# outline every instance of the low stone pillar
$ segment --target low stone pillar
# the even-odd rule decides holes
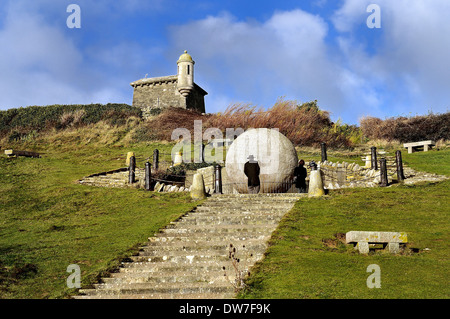
[[[322,175],[320,170],[311,170],[309,179],[309,183],[308,196],[310,197],[314,197],[321,196],[325,194],[323,183]]]
[[[365,168],[370,168],[370,170],[372,166],[371,157],[372,156],[367,155],[365,159]]]
[[[127,153],[126,162],[126,163],[127,168],[130,164],[130,159],[131,157],[135,157],[135,153],[133,152],[129,152]]]
[[[183,159],[182,154],[181,152],[176,152],[178,153],[175,153],[173,161],[173,166],[177,166],[182,164],[183,163]]]
[[[337,167],[336,172],[336,176],[337,182],[341,185],[343,185],[346,181],[346,171],[345,166],[344,168],[342,164],[338,164]]]
[[[192,199],[197,200],[201,200],[206,198],[205,183],[204,185],[203,175],[198,173],[195,173],[193,177],[193,181],[190,190],[190,194]]]

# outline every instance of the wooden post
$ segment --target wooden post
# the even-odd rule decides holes
[[[388,182],[387,171],[386,159],[385,158],[381,158],[383,159],[380,159],[380,185],[381,187],[385,187],[388,186]]]
[[[155,171],[157,171],[159,167],[159,150],[157,149],[155,149],[153,153],[153,166]]]
[[[327,161],[327,148],[326,143],[321,143],[321,161],[322,163],[326,161]]]
[[[222,183],[221,166],[218,164],[216,164],[215,167],[215,188],[214,193],[218,194],[222,194]]]
[[[377,164],[377,160],[376,147],[371,147],[371,169],[378,170]]]
[[[397,173],[398,181],[403,181],[405,178],[403,170],[402,159],[401,151],[399,150],[397,150],[396,153],[396,163]]]
[[[145,190],[149,191],[151,187],[150,188],[151,182],[151,164],[147,161],[145,164]]]
[[[135,156],[131,156],[130,158],[129,171],[129,178],[128,180],[129,184],[133,184],[135,181],[135,173],[136,163]]]

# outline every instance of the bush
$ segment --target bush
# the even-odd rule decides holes
[[[259,109],[257,111],[256,106],[236,104],[229,107],[225,112],[212,115],[208,120],[206,126],[220,128],[224,133],[226,128],[241,128],[245,130],[249,128],[278,128],[280,133],[284,134],[294,145],[311,146],[317,146],[324,141],[330,147],[351,147],[353,143],[350,138],[359,134],[359,129],[355,126],[341,126],[340,123],[335,124],[330,120],[328,112],[320,110],[316,100],[299,105],[294,101],[289,101],[279,100],[272,108],[266,111]]]
[[[383,120],[373,117],[365,117],[360,120],[360,127],[365,137],[372,139],[380,139],[390,141],[396,140],[402,143],[424,140],[434,140],[436,141],[441,139],[448,140],[450,139],[450,112],[443,114],[430,114],[425,116],[403,117],[393,117]]]
[[[172,132],[177,128],[187,128],[191,133],[191,137],[193,137],[194,127],[194,120],[204,120],[208,118],[208,115],[203,115],[197,111],[186,109],[170,107],[164,110],[158,115],[153,118],[150,118],[137,129],[134,134],[133,139],[137,141],[149,141],[160,140],[171,141]],[[203,127],[204,129],[204,122]]]
[[[38,132],[53,129],[64,129],[71,126],[79,127],[85,125],[94,124],[103,121],[111,125],[124,125],[129,117],[141,117],[141,109],[125,104],[92,104],[88,105],[61,105],[39,106],[31,106],[23,108],[11,109],[4,111],[0,111],[0,138],[8,136],[10,140],[15,140],[19,139],[33,131]]]

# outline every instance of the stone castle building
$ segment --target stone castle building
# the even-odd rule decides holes
[[[129,84],[134,88],[133,99],[133,105],[142,109],[144,118],[150,115],[158,109],[162,109],[170,107],[177,107],[196,110],[205,114],[205,106],[204,97],[208,93],[194,82],[194,62],[191,56],[185,51],[177,60],[178,70],[177,75],[141,79]]]

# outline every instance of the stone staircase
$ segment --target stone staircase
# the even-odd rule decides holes
[[[141,248],[139,254],[131,257],[129,261],[123,263],[118,272],[112,273],[109,278],[104,278],[91,289],[80,289],[80,295],[72,297],[78,299],[103,299],[118,298],[141,299],[209,299],[232,298],[236,295],[236,281],[240,278],[239,274],[246,275],[253,265],[262,258],[267,247],[267,243],[282,217],[291,209],[296,201],[306,194],[228,194],[226,195],[213,195],[198,207],[150,238],[147,244]]]

